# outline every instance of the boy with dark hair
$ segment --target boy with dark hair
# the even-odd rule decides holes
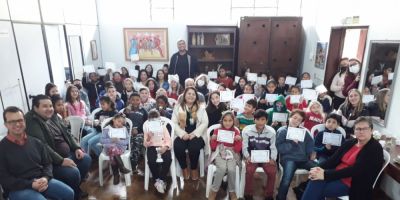
[[[257,168],[258,167],[262,167],[267,177],[266,182],[265,195],[265,199],[271,200],[273,197],[274,187],[276,175],[276,168],[277,150],[275,144],[276,137],[275,136],[275,131],[270,127],[266,125],[268,120],[268,115],[265,110],[259,109],[254,113],[255,124],[249,125],[244,128],[242,132],[243,141],[242,150],[243,156],[246,161],[246,176],[245,195],[245,199],[252,199],[253,191],[253,176]],[[251,154],[253,150],[269,150],[269,162],[265,163],[260,163],[252,162],[251,158]]]
[[[244,112],[238,115],[237,116],[235,123],[235,126],[239,127],[240,131],[241,130],[248,125],[254,124],[254,117],[253,113],[254,113],[257,107],[257,101],[253,99],[249,99],[246,103],[244,108]]]

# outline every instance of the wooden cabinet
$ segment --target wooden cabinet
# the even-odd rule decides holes
[[[199,72],[202,73],[206,73],[217,69],[218,65],[222,65],[226,67],[230,71],[234,73],[236,68],[237,46],[237,27],[233,26],[188,26],[188,50],[192,55],[196,56],[198,60]]]
[[[302,17],[242,17],[240,24],[238,66],[239,75],[243,75],[245,70],[249,67],[252,72],[263,73],[268,73],[276,77],[277,76],[283,74],[298,75],[299,59],[301,51],[300,46],[301,43]]]

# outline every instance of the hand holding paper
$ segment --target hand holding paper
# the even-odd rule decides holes
[[[254,163],[268,163],[270,159],[269,152],[269,150],[252,150],[251,153],[251,162]]]
[[[218,134],[217,139],[218,142],[222,142],[226,143],[233,144],[234,140],[234,133],[233,131],[221,130],[222,129],[218,130]]]
[[[286,138],[286,139],[295,141],[296,140],[302,142],[304,142],[305,134],[306,134],[306,130],[302,128],[300,128],[288,127]]]

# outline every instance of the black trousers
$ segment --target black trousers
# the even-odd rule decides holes
[[[156,163],[157,155],[156,147],[152,146],[147,148],[147,154],[148,164],[154,180],[159,179],[165,181],[167,175],[170,169],[171,162],[172,162],[170,149],[168,150],[161,155],[163,162],[161,163]]]
[[[186,152],[184,151],[188,150],[190,162],[191,169],[193,170],[197,169],[200,151],[205,145],[204,140],[200,137],[195,137],[191,140],[184,141],[179,137],[177,137],[174,141],[174,152],[177,159],[180,165],[181,169],[185,169],[187,168],[186,157]]]
[[[334,109],[337,110],[338,110],[339,107],[343,102],[344,104],[345,98],[337,97],[339,96],[334,95],[332,102],[333,106]]]

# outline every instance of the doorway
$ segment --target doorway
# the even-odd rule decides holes
[[[324,80],[324,84],[326,88],[330,88],[331,83],[335,75],[338,71],[338,66],[340,58],[346,57],[351,58],[357,58],[362,63],[366,45],[368,30],[369,26],[339,26],[337,27],[332,27],[331,31],[328,51],[326,68],[325,73]]]

